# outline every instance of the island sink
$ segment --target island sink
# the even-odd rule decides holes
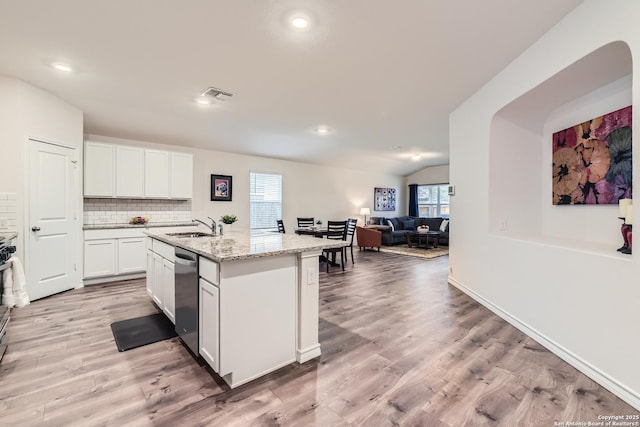
[[[168,236],[181,237],[187,238],[204,237],[210,237],[214,236],[214,235],[210,233],[200,232],[179,232],[177,233],[167,233]]]

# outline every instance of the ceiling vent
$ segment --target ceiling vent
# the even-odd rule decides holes
[[[224,91],[224,90],[213,87],[208,87],[201,95],[201,96],[206,97],[210,97],[223,101],[227,100],[233,96],[233,94],[229,92]]]

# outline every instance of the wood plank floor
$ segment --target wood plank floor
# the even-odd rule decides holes
[[[92,286],[59,294],[12,311],[10,346],[0,366],[0,425],[15,426],[48,425],[81,426],[197,426],[281,426],[553,426],[555,421],[598,421],[598,415],[630,415],[640,413],[466,296],[446,283],[448,257],[429,260],[385,253],[356,253],[356,266],[348,265],[345,272],[333,267],[329,274],[321,272],[320,338],[323,356],[304,365],[293,364],[232,391],[203,364],[193,359],[176,338],[121,353],[117,351],[110,328],[112,322],[157,312],[146,293],[144,280]]]

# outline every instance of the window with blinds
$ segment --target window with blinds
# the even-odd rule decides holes
[[[449,205],[450,201],[448,191],[448,184],[442,184],[438,185],[418,185],[418,208],[420,217],[440,217],[449,218]]]
[[[250,172],[250,227],[252,230],[265,229],[277,229],[277,219],[282,219],[282,175],[278,174],[258,173]]]

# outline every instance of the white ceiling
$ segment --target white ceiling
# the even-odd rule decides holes
[[[181,0],[0,0],[0,74],[20,79],[51,92],[85,112],[85,133],[248,154],[406,175],[428,166],[448,164],[448,114],[583,0]],[[235,93],[230,100],[203,107],[193,100],[210,85]],[[287,24],[292,13],[305,12],[313,22],[308,32],[292,31]],[[48,65],[53,61],[69,62],[77,71],[63,76]],[[323,123],[334,130],[326,136],[317,135],[312,130]],[[421,161],[409,160],[410,154],[422,154]]]

